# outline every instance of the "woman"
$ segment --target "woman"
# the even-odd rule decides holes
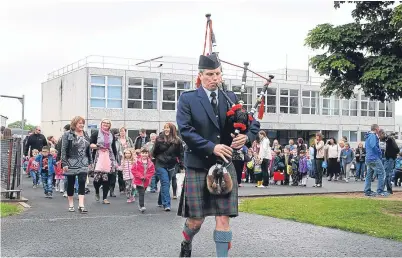
[[[312,167],[311,172],[311,174],[309,175],[311,178],[315,178],[316,170],[316,165],[315,161],[316,157],[316,150],[314,144],[315,143],[312,143],[309,148],[309,153]]]
[[[365,163],[366,151],[364,147],[362,142],[360,142],[355,152],[356,162],[356,176],[355,180],[361,179],[363,182],[365,179],[364,175],[365,173]]]
[[[134,146],[133,142],[131,138],[127,136],[126,129],[125,127],[120,127],[118,137],[116,141],[117,160],[117,164],[120,166],[121,165],[121,161],[123,157],[124,150],[128,148],[134,148]],[[118,170],[118,181],[120,194],[125,194],[125,183],[123,179],[123,175],[122,171]],[[112,192],[111,190],[111,194],[112,196]]]
[[[64,173],[67,179],[67,193],[70,213],[75,211],[73,201],[75,180],[77,175],[78,179],[78,195],[79,203],[78,210],[82,213],[86,213],[88,212],[84,205],[85,187],[88,171],[91,167],[92,163],[92,156],[90,148],[90,139],[86,132],[84,132],[85,119],[79,116],[77,116],[72,119],[69,130],[64,133],[62,137],[61,156],[61,161]]]
[[[327,143],[326,147],[327,151],[327,159],[328,165],[327,169],[328,173],[328,181],[331,181],[333,178],[335,182],[336,181],[337,181],[339,176],[340,170],[340,157],[341,149],[334,138],[330,138]]]
[[[324,144],[323,137],[321,133],[317,133],[314,142],[314,144],[316,148],[317,153],[316,154],[316,170],[315,185],[312,186],[314,187],[322,187],[322,181],[323,169],[322,165],[324,160]]]
[[[304,140],[302,138],[298,138],[297,143],[297,154],[300,155],[300,151],[304,151],[306,152],[307,147],[305,143],[304,145]]]
[[[342,180],[343,174],[344,176],[344,171],[343,167],[342,160],[340,160],[340,172],[338,178],[338,180]],[[342,150],[345,146],[345,142],[346,144],[345,139],[346,137],[345,136],[338,142],[340,143],[338,143],[341,150],[342,152]]]
[[[263,187],[267,187],[269,184],[269,173],[268,171],[271,159],[272,159],[271,149],[270,146],[270,142],[266,135],[265,131],[261,130],[259,133],[260,143],[259,158],[262,160],[261,167],[263,179]]]
[[[178,159],[182,161],[183,151],[183,147],[182,142],[177,135],[177,131],[176,126],[171,123],[166,123],[164,126],[163,133],[157,137],[154,147],[152,155],[155,159],[156,174],[161,182],[161,190],[159,194],[158,202],[158,206],[163,207],[165,211],[171,211],[170,184],[173,175],[176,171],[176,167],[178,164]]]
[[[272,147],[272,151],[274,151],[274,152],[278,150],[282,152],[282,147],[279,143],[277,139],[276,138],[273,142]]]
[[[95,197],[98,202],[100,199],[99,191],[101,184],[103,187],[103,204],[109,204],[111,203],[107,200],[107,196],[109,191],[109,175],[113,170],[116,166],[115,156],[117,154],[115,142],[115,138],[110,129],[111,127],[111,122],[107,119],[103,119],[101,122],[101,127],[99,131],[95,131],[91,136],[91,149],[95,151],[95,156],[94,183],[94,187],[96,192]]]

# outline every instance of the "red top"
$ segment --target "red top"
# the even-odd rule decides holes
[[[139,158],[136,163],[132,166],[132,172],[134,177],[133,182],[134,184],[138,186],[142,186],[145,188],[147,188],[149,184],[151,179],[155,172],[155,167],[153,163],[150,158],[147,161],[147,168],[145,172],[144,167],[144,165],[141,158]]]
[[[31,157],[29,160],[27,168],[28,172],[33,171],[37,172],[39,169],[39,162],[35,161],[35,157]]]

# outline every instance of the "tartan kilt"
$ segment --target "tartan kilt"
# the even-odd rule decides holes
[[[177,215],[187,218],[204,218],[208,216],[225,216],[234,217],[238,216],[238,185],[236,172],[232,162],[228,168],[228,170],[232,178],[233,186],[231,193],[224,195],[213,195],[208,191],[206,183],[206,178],[208,171],[207,169],[199,169],[187,168],[185,172],[185,176]]]

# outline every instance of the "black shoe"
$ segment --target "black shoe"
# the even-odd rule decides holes
[[[192,245],[190,241],[190,243],[183,241],[181,244],[181,250],[179,258],[180,257],[191,257]]]

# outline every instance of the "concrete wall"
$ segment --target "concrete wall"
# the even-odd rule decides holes
[[[64,125],[69,123],[73,117],[79,115],[85,118],[87,113],[87,98],[88,100],[87,91],[87,68],[83,68],[83,69],[70,73],[58,78],[42,83],[42,91],[41,118],[42,120],[41,125],[43,133],[47,136],[52,135],[58,138],[62,133]]]

